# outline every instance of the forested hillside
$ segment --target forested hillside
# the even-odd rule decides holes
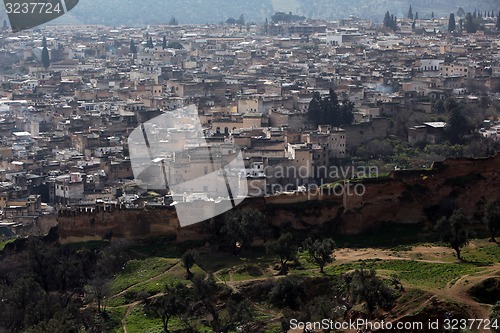
[[[225,21],[229,18],[237,18],[243,13],[246,22],[262,22],[275,11],[284,11],[315,18],[325,18],[329,19],[346,17],[352,14],[361,17],[365,17],[380,21],[387,10],[399,17],[405,17],[411,2],[414,12],[419,12],[419,18],[430,17],[432,12],[437,16],[448,16],[450,12],[456,12],[460,6],[466,11],[480,10],[485,11],[500,10],[500,3],[496,0],[462,0],[458,1],[442,0],[373,0],[369,1],[351,0],[301,0],[291,1],[269,0],[234,0],[230,1],[222,0],[146,0],[142,1],[124,0],[109,0],[105,1],[93,0],[80,0],[79,4],[72,14],[80,22],[117,25],[158,24],[167,23],[173,15],[181,23],[217,23]]]
[[[406,17],[410,4],[415,12],[419,12],[419,18],[429,18],[433,12],[436,17],[448,17],[450,12],[456,12],[460,6],[467,12],[476,10],[483,11],[500,11],[500,2],[496,0],[461,0],[457,1],[445,0],[372,0],[368,1],[354,0],[238,0],[145,0],[141,1],[125,0],[81,0],[76,8],[66,15],[52,22],[68,23],[106,24],[114,26],[127,25],[167,24],[174,16],[180,24],[196,24],[225,22],[229,18],[238,19],[242,13],[246,23],[254,22],[263,23],[266,17],[270,18],[275,11],[289,12],[310,18],[338,19],[352,15],[372,19],[377,22],[381,22],[386,11],[393,13],[399,18]],[[1,11],[0,18],[6,18],[5,12]]]
[[[165,24],[169,22],[172,17],[176,17],[180,24],[193,23],[217,23],[225,21],[229,18],[238,18],[243,13],[246,22],[263,22],[266,17],[270,17],[274,11],[270,0],[254,0],[250,1],[240,0],[233,0],[229,1],[223,0],[146,0],[142,1],[126,0],[81,0],[78,6],[71,14],[80,21],[86,23],[91,23],[117,25],[132,25]]]
[[[401,18],[407,15],[410,4],[412,5],[413,13],[418,12],[420,18],[430,18],[433,11],[436,17],[441,16],[447,17],[450,12],[456,12],[460,6],[466,11],[474,11],[475,9],[483,11],[500,10],[500,2],[496,0],[462,0],[458,1],[442,0],[373,0],[369,1],[349,0],[297,0],[301,7],[290,10],[309,17],[320,17],[329,19],[340,18],[352,15],[360,17],[373,19],[377,21],[381,21],[385,12],[388,10],[392,13]]]

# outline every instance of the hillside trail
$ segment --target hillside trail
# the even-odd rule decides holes
[[[491,309],[491,305],[480,303],[472,299],[468,294],[468,290],[473,286],[493,277],[500,278],[500,263],[485,267],[485,271],[474,274],[468,274],[461,277],[455,281],[450,281],[443,289],[433,288],[429,290],[433,295],[420,303],[418,307],[423,307],[430,303],[434,295],[438,296],[461,305],[468,314],[471,319],[488,319]],[[453,255],[453,251],[449,248],[437,246],[417,246],[407,251],[397,251],[371,248],[355,249],[340,249],[335,252],[336,261],[351,262],[361,260],[379,259],[384,260],[414,260],[420,262],[425,262],[449,264],[453,262],[442,260],[436,260],[418,259],[417,255],[422,256],[428,256],[443,257]],[[399,316],[391,321],[396,321],[410,314],[408,313]],[[479,329],[478,332],[491,332],[489,330]]]
[[[159,279],[164,276],[171,270],[181,262],[179,261],[175,263],[174,263],[163,272],[153,276],[143,281],[138,282],[131,285],[126,288],[118,293],[109,298],[112,298],[110,299],[116,298],[122,296],[133,288]]]
[[[454,283],[449,283],[444,289],[433,291],[438,295],[444,297],[464,305],[468,310],[471,319],[488,319],[491,309],[491,305],[481,303],[476,301],[469,296],[468,292],[472,286],[476,285],[490,278],[500,278],[499,269],[500,271],[500,264],[496,264],[488,267],[486,272],[479,275],[465,275],[461,277]],[[480,332],[488,332],[490,331],[482,330]]]
[[[406,312],[401,314],[394,318],[391,318],[390,322],[397,322],[408,316],[414,315],[415,309],[421,309],[425,307],[432,307],[433,300],[436,296],[448,301],[451,301],[460,305],[462,308],[468,315],[470,319],[488,319],[491,309],[491,305],[480,303],[474,300],[468,296],[467,292],[471,287],[480,283],[490,278],[495,277],[500,278],[498,271],[500,269],[500,265],[489,266],[489,269],[481,275],[464,275],[454,282],[449,282],[445,288],[441,289],[428,289],[429,295],[416,304]],[[475,331],[483,333],[491,332],[489,330],[480,329]]]
[[[453,255],[453,251],[447,247],[433,246],[414,246],[411,250],[405,251],[398,251],[392,250],[371,248],[353,249],[339,249],[335,251],[335,257],[337,261],[348,262],[354,262],[360,260],[380,259],[383,260],[412,260],[423,262],[449,264],[453,262],[444,260],[416,259],[420,256],[444,257]],[[471,318],[484,319],[488,318],[491,306],[477,302],[472,299],[467,295],[467,291],[473,286],[491,277],[500,277],[500,263],[492,266],[488,266],[486,271],[479,275],[465,275],[461,277],[453,283],[449,282],[445,288],[441,289],[431,289],[430,292],[437,296],[456,302],[463,306]],[[239,288],[246,284],[274,279],[284,278],[283,276],[259,277],[238,281],[234,281],[223,279],[216,272],[215,276],[218,283],[223,284],[230,288],[234,292],[239,292]],[[156,280],[167,274],[173,268],[181,262],[179,261],[172,265],[165,271],[148,279],[130,286],[111,298],[121,296],[136,286]],[[124,333],[128,333],[126,326],[126,321],[134,309],[141,301],[128,304],[118,307],[128,307],[122,322]],[[263,307],[256,302],[252,302],[253,306],[261,312],[270,314],[274,317],[273,320],[278,320],[282,315],[280,313],[268,308]],[[432,297],[422,301],[420,306],[424,306],[432,300]],[[159,297],[164,294],[160,293],[149,297],[152,298]],[[400,319],[409,314],[404,314],[394,320]],[[485,330],[479,330],[480,333],[489,332]]]
[[[115,298],[125,294],[126,292],[139,285],[145,284],[159,279],[165,275],[180,263],[180,260],[170,266],[163,272],[143,281],[134,284],[128,287],[119,293],[110,298]],[[138,301],[131,303],[120,306],[114,307],[109,308],[122,308],[126,306],[127,310],[121,321],[124,333],[128,333],[126,323],[127,319],[130,315],[136,306],[140,305],[143,301]],[[159,293],[152,296],[148,297],[148,299],[152,299],[163,295],[163,293]]]
[[[122,325],[124,333],[128,333],[126,323],[126,319],[129,317],[133,310],[140,302],[135,302],[133,303],[125,305],[127,306],[127,310],[121,322],[122,322]]]
[[[239,288],[243,285],[256,282],[269,281],[267,280],[271,279],[277,280],[286,276],[280,275],[275,275],[271,277],[268,276],[264,277],[259,277],[238,281],[234,281],[223,279],[218,276],[216,271],[215,276],[218,283],[223,284],[229,288],[235,293],[240,293]],[[250,300],[250,303],[258,310],[264,313],[271,314],[274,316],[273,320],[277,320],[281,317],[281,313],[271,309],[262,307],[261,305],[255,302]]]
[[[226,281],[215,275],[216,277],[217,283],[226,285],[228,287],[234,292],[239,292],[238,287],[239,285],[249,283],[268,280],[270,277],[258,278],[251,279],[240,281]],[[143,301],[137,301],[135,302],[116,307],[114,308],[122,308],[126,306],[127,310],[121,322],[123,329],[124,333],[128,333],[126,323],[127,319],[130,315],[136,306],[140,305]],[[144,284],[158,279],[166,274],[181,262],[179,261],[171,266],[164,272],[139,283],[132,285],[113,297],[116,297],[125,293],[125,292],[138,285]],[[254,307],[258,310],[264,313],[271,313],[275,317],[274,320],[280,319],[281,314],[277,312],[267,308],[262,307],[259,303],[251,302]],[[152,299],[160,297],[164,295],[164,293],[158,293],[147,298]],[[284,276],[274,276],[275,279],[281,278]]]
[[[420,262],[446,264],[451,264],[455,263],[448,258],[455,255],[453,250],[449,248],[440,246],[414,246],[411,250],[405,251],[398,251],[372,248],[354,249],[340,249],[335,251],[335,257],[337,262],[355,262],[361,260],[365,260],[376,259],[392,261],[401,260],[412,260]],[[457,303],[461,305],[471,318],[478,319],[488,319],[491,307],[490,305],[480,303],[475,301],[468,296],[467,292],[472,286],[482,282],[487,279],[493,277],[499,277],[500,267],[500,263],[486,267],[485,271],[475,275],[464,275],[454,282],[449,282],[444,289],[433,288],[428,291],[432,294],[429,298],[423,299],[419,306],[422,307],[431,302],[433,297],[438,296]],[[223,283],[236,292],[243,285],[254,282],[269,280],[269,276],[263,278],[255,278],[239,281],[232,281],[218,278],[219,282]],[[261,308],[258,304],[253,304],[258,310],[270,313],[270,309]],[[442,260],[436,259],[416,259],[420,256],[442,258]],[[271,313],[276,318],[281,315],[276,312]],[[408,315],[408,313],[400,316],[396,320],[400,319]],[[275,280],[281,276],[273,276]],[[484,330],[479,330],[479,332],[487,332]]]

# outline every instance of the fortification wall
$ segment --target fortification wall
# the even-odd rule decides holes
[[[298,230],[313,228],[329,223],[334,223],[339,232],[345,234],[357,234],[371,229],[375,226],[388,222],[406,223],[433,222],[434,217],[429,212],[445,200],[451,200],[472,220],[480,220],[487,202],[500,199],[500,155],[486,159],[450,159],[440,163],[435,163],[432,170],[394,172],[387,178],[362,181],[364,192],[362,196],[345,194],[341,195],[326,192],[320,193],[306,193],[264,198],[248,198],[239,208],[252,207],[265,213],[270,223],[276,226],[290,225]],[[179,241],[204,239],[209,236],[200,224],[181,229],[174,209],[169,207],[143,210],[128,209],[118,206],[109,206],[91,210],[83,209],[59,212],[58,220],[60,237],[63,242],[102,238],[107,233],[112,232],[113,237],[132,239],[138,239],[162,235],[176,236]]]

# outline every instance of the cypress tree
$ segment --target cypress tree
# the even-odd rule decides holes
[[[390,28],[391,24],[391,17],[389,11],[387,11],[385,15],[383,23],[385,28]]]
[[[451,13],[449,17],[448,30],[448,32],[452,32],[455,31],[456,27],[456,24],[455,17],[454,13]]]
[[[412,8],[411,4],[407,15],[408,20],[409,19],[414,19]]]
[[[309,104],[308,113],[309,120],[316,126],[320,124],[321,124],[323,118],[322,111],[322,100],[321,96],[319,92],[314,92],[313,97]]]
[[[328,107],[325,111],[326,116],[325,123],[325,124],[329,124],[334,126],[337,127],[341,125],[342,123],[341,115],[340,110],[340,106],[338,96],[334,90],[334,89],[330,88],[329,93]]]
[[[245,21],[244,16],[243,14],[240,14],[238,21],[237,19],[237,24],[239,25],[243,25],[241,26],[245,25]]]
[[[499,33],[500,31],[500,12],[498,17],[497,15],[497,17],[496,28]]]
[[[467,33],[473,33],[477,32],[477,27],[475,18],[478,16],[475,16],[469,12],[465,15],[464,27]]]
[[[131,38],[130,45],[130,53],[135,54],[137,53],[137,48],[134,41]]]
[[[457,11],[457,16],[460,16],[458,17],[463,18],[465,15],[466,14],[463,8],[461,7],[459,7]]]
[[[47,47],[43,47],[41,57],[42,66],[45,68],[48,68],[50,66],[50,62],[49,53]]]
[[[322,125],[330,125],[336,127],[346,124],[351,124],[354,119],[353,110],[354,104],[345,99],[341,106],[338,97],[334,89],[329,89],[329,97],[322,98],[319,92],[313,93],[313,98],[310,102],[308,112],[308,116],[311,124],[315,126]]]
[[[163,38],[162,44],[162,48],[163,50],[167,49],[167,41],[165,35]]]
[[[177,19],[173,16],[172,16],[169,22],[169,25],[178,25],[178,23]]]
[[[46,48],[47,46],[47,41],[45,35],[42,40],[42,47]]]
[[[353,111],[354,109],[354,104],[348,100],[344,100],[341,108],[340,109],[340,122],[339,120],[340,125],[343,125],[352,124],[354,117]]]
[[[392,13],[392,15],[387,11],[384,18],[383,24],[385,28],[389,28],[396,32],[397,29],[397,17],[395,17]]]

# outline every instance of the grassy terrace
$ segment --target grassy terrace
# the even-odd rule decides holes
[[[5,247],[8,244],[16,240],[15,239],[14,237],[13,239],[3,240],[5,241],[0,241],[0,251],[2,251]]]
[[[175,265],[178,264],[179,260],[154,257],[155,258],[149,258],[142,260],[132,260],[128,262],[124,268],[122,273],[118,275],[112,283],[111,290],[114,294],[125,290],[133,286],[144,283],[144,281],[150,281],[153,277],[158,276],[164,273]]]
[[[395,315],[417,311],[429,299],[443,290],[450,290],[458,280],[481,279],[499,272],[500,246],[484,239],[474,240],[462,250],[464,263],[457,263],[452,250],[438,243],[422,243],[422,225],[405,226],[390,226],[389,229],[369,236],[336,237],[339,258],[325,268],[326,276],[335,276],[360,268],[375,269],[379,275],[388,279],[397,277],[406,290],[398,301],[398,306],[394,311]],[[180,246],[165,242],[153,242],[142,245],[136,245],[130,251],[135,254],[136,259],[130,260],[112,282],[110,287],[112,295],[107,299],[107,309],[115,324],[113,332],[124,332],[124,326],[127,333],[141,332],[161,332],[161,320],[145,313],[141,300],[145,297],[154,297],[161,294],[164,286],[176,282],[186,283],[189,287],[191,282],[185,280],[185,270],[180,262],[180,255],[186,248],[195,247],[191,244]],[[201,254],[192,270],[194,274],[204,275],[210,272],[214,274],[217,282],[236,288],[240,285],[261,281],[275,277],[277,273],[275,269],[278,259],[266,254],[264,248],[260,247],[249,250],[244,250],[239,257],[227,253],[217,252]],[[257,316],[266,328],[266,332],[280,332],[280,327],[275,322],[280,315],[280,310],[267,303],[257,303],[256,308]],[[306,253],[299,252],[299,265],[291,264],[289,275],[316,277],[325,276],[319,273],[318,267],[309,261]],[[170,324],[171,331],[175,332],[183,327],[179,318],[174,318]],[[394,239],[402,236],[398,245],[394,244]],[[100,244],[90,243],[91,247],[98,248]],[[199,323],[203,329],[203,320]]]

